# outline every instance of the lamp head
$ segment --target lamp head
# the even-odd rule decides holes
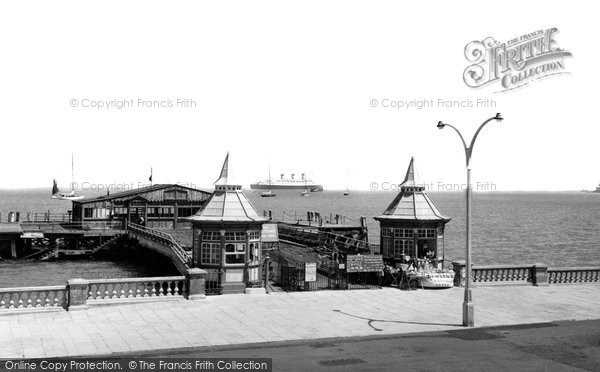
[[[494,119],[499,120],[497,121],[501,121],[503,120],[503,116],[502,118],[501,113],[497,113]]]
[[[438,130],[439,129],[443,129],[445,126],[445,124],[441,121],[439,121],[437,125]]]

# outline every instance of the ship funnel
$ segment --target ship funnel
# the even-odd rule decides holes
[[[305,180],[305,173],[302,173],[301,175],[301,179],[304,180]]]
[[[280,179],[283,180],[284,176],[284,175],[282,172],[280,175]]]
[[[295,175],[293,172],[291,175],[291,179],[294,180]]]

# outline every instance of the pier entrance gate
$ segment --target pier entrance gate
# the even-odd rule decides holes
[[[361,289],[380,289],[383,276],[381,269],[362,271],[355,271],[352,267],[348,267],[347,263],[342,263],[332,260],[324,260],[319,263],[301,262],[292,262],[288,259],[283,259],[274,252],[271,255],[273,263],[273,282],[280,285],[283,290],[288,291],[342,290]]]

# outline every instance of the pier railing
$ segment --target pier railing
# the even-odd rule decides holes
[[[0,315],[24,311],[33,311],[66,310],[71,311],[85,308],[95,305],[109,305],[123,303],[132,303],[148,301],[159,301],[173,299],[180,299],[195,300],[205,298],[206,292],[207,271],[198,268],[188,269],[185,276],[103,279],[92,280],[84,279],[69,279],[66,285],[56,286],[9,288],[0,288]]]
[[[133,232],[133,233],[147,238],[171,249],[179,260],[186,265],[189,265],[191,261],[191,256],[171,235],[165,232],[129,222],[127,222],[126,227],[127,231]]]
[[[30,232],[33,231],[37,231],[51,233],[59,233],[67,231],[77,232],[78,231],[105,231],[124,230],[124,221],[94,221],[72,222],[64,222],[66,223],[58,222],[41,222],[26,221],[20,222],[20,226],[26,231]]]
[[[47,211],[45,212],[8,212],[6,215],[7,222],[34,222],[43,223],[66,222],[72,222],[72,215],[70,212],[66,213],[58,212]],[[2,222],[2,215],[0,212],[0,222]]]
[[[380,246],[363,240],[359,240],[336,233],[320,231],[316,229],[297,227],[284,224],[278,224],[278,228],[279,236],[285,239],[304,244],[328,246],[335,246],[350,251],[362,252],[379,253],[380,251]]]
[[[319,212],[313,211],[300,212],[296,211],[282,211],[280,222],[288,222],[313,224],[316,226],[323,223],[330,224],[346,225],[351,223],[360,226],[361,222],[361,219],[356,219],[343,215],[330,213],[327,215],[323,215]],[[275,219],[278,216],[273,216],[272,212],[270,211],[263,210],[263,216],[266,217],[270,216]]]
[[[544,264],[532,264],[528,265],[473,265],[471,269],[473,284],[482,286],[499,285],[529,285],[540,286],[566,284],[600,283],[600,267],[576,267],[550,268]],[[455,285],[464,286],[465,282],[466,267],[464,261],[453,261],[452,265],[455,272]]]

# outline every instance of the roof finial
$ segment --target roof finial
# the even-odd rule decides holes
[[[414,157],[411,157],[411,160],[408,167],[405,178],[401,185],[408,186],[414,186],[415,182],[414,171]]]
[[[402,191],[412,192],[417,191],[424,191],[424,186],[419,184],[415,179],[414,158],[415,157],[411,157],[411,160],[408,167],[404,181],[400,185]]]
[[[224,161],[220,175],[220,176],[214,183],[214,185],[227,185],[228,177],[228,163],[229,153],[228,151]]]

